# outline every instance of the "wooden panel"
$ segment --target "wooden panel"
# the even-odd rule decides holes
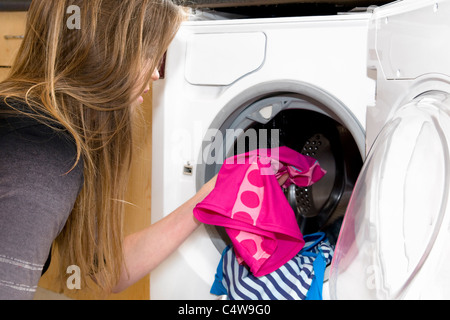
[[[151,205],[152,141],[152,99],[150,90],[144,99],[142,121],[137,125],[134,138],[135,146],[133,151],[134,157],[129,187],[126,200],[133,204],[127,207],[125,222],[125,233],[130,234],[141,230],[151,225]],[[150,276],[148,275],[123,292],[119,294],[112,295],[109,299],[138,300],[146,300],[150,299]]]
[[[134,205],[127,206],[124,228],[126,234],[130,234],[143,229],[151,224],[151,176],[152,136],[151,119],[152,121],[151,91],[144,99],[142,121],[136,126],[135,137],[134,159],[132,165],[132,171],[126,200]],[[150,277],[148,275],[126,290],[119,294],[110,295],[107,299],[114,300],[148,300],[150,297]],[[39,287],[55,292],[59,293],[59,287],[55,281],[57,277],[57,261],[52,260],[49,270],[40,281]],[[66,287],[62,293],[73,299],[84,300],[92,300],[105,298],[93,293],[87,293],[82,290],[69,291]]]
[[[10,68],[4,68],[0,67],[0,82],[4,80],[7,76],[10,71]]]
[[[20,46],[22,41],[21,37],[23,37],[25,31],[26,21],[26,12],[0,12],[0,66],[9,66],[11,65],[18,50]]]

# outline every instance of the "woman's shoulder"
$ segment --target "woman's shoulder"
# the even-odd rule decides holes
[[[10,134],[30,133],[34,133],[36,139],[40,137],[47,139],[50,137],[58,137],[71,144],[75,145],[75,142],[64,127],[51,117],[43,114],[43,112],[31,107],[26,103],[19,100],[11,99],[5,100],[7,99],[0,98],[0,139]]]
[[[7,128],[11,130],[18,130],[25,127],[44,125],[48,125],[52,124],[58,127],[57,123],[49,118],[51,117],[46,117],[41,113],[32,108],[26,103],[16,99],[8,99],[0,98],[0,127]]]
[[[42,118],[31,109],[24,103],[16,101],[10,101],[6,104],[1,98],[0,103],[0,149],[5,151],[9,150],[11,154],[20,152],[24,156],[38,154],[42,157],[46,157],[53,162],[58,159],[67,171],[67,163],[75,164],[77,156],[77,151],[75,142],[71,135],[54,121]]]

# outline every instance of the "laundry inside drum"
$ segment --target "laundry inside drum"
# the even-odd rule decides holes
[[[251,130],[257,132],[268,132],[262,136],[258,136],[258,142],[247,140],[248,136],[244,133],[236,140],[232,150],[228,150],[228,155],[239,154],[253,150],[262,145],[274,146],[272,145],[286,146],[302,154],[315,158],[327,173],[323,178],[311,186],[307,187],[300,187],[293,185],[283,190],[288,202],[293,210],[301,231],[304,235],[322,231],[326,233],[331,243],[335,244],[337,240],[344,215],[354,186],[362,166],[362,158],[355,140],[347,129],[343,125],[324,114],[308,110],[298,109],[288,109],[282,111],[265,124],[254,121],[244,128],[244,132]],[[213,237],[219,237],[227,244],[231,243],[223,227],[214,227]],[[272,130],[279,130],[276,137],[271,135]],[[268,139],[265,143],[259,139]],[[245,150],[241,149],[244,144]]]

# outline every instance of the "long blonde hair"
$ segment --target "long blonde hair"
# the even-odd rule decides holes
[[[124,262],[122,250],[123,234],[124,197],[131,159],[133,119],[132,107],[150,80],[152,72],[157,66],[178,29],[183,17],[183,10],[168,0],[34,0],[29,9],[26,32],[24,39],[8,78],[0,84],[0,95],[4,101],[17,100],[28,104],[32,116],[48,124],[49,119],[56,120],[74,139],[77,150],[76,164],[81,161],[84,169],[84,185],[73,210],[63,230],[56,240],[62,275],[69,265],[76,265],[81,269],[83,281],[88,275],[94,275],[96,282],[106,293],[118,282]],[[68,28],[67,20],[70,16],[67,11],[72,4],[80,8],[80,28]]]

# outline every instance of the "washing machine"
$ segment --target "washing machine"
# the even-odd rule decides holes
[[[153,129],[152,222],[162,219],[195,194],[200,187],[218,172],[225,157],[257,148],[286,146],[317,159],[328,174],[320,181],[309,188],[290,187],[285,193],[295,213],[302,232],[306,234],[322,231],[327,232],[331,242],[336,243],[345,211],[366,155],[366,107],[375,103],[375,81],[367,72],[367,47],[370,12],[324,16],[186,21],[181,27],[166,54],[164,78],[153,84]],[[203,225],[151,274],[151,299],[217,299],[209,293],[222,252],[230,241],[222,228]]]
[[[450,33],[450,1],[404,0],[376,8],[370,21],[368,49],[368,65],[377,80],[377,93],[375,105],[369,107],[367,113],[367,141],[370,150],[352,196],[341,230],[330,272],[330,296],[335,299],[450,299],[450,252],[448,248],[450,241],[450,209],[449,205],[450,163],[450,43],[447,38]]]

